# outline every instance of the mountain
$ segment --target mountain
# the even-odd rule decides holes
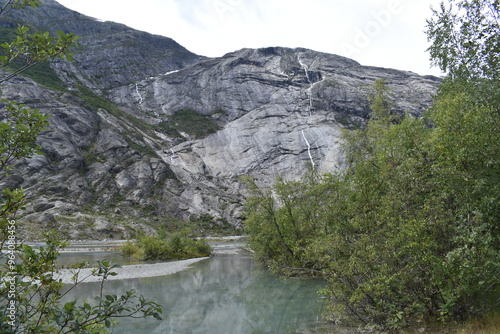
[[[429,107],[440,82],[439,78],[389,69],[363,66],[351,59],[301,48],[293,49],[277,47],[238,50],[219,58],[205,58],[191,53],[170,39],[133,30],[125,26],[109,22],[99,22],[64,8],[53,1],[45,0],[42,7],[13,18],[2,26],[25,20],[40,29],[72,31],[81,36],[80,47],[73,63],[54,61],[45,70],[55,74],[61,88],[57,89],[36,77],[17,77],[2,87],[4,97],[24,103],[51,115],[49,128],[40,135],[39,140],[45,154],[19,162],[14,173],[0,181],[2,186],[23,186],[30,197],[23,219],[27,222],[26,236],[34,237],[41,228],[56,228],[69,238],[126,238],[139,229],[149,230],[176,223],[172,218],[201,222],[208,226],[224,228],[241,224],[245,189],[239,182],[240,175],[251,175],[262,185],[270,185],[277,176],[292,179],[300,177],[310,165],[322,173],[343,167],[340,143],[342,129],[354,129],[365,123],[369,110],[367,97],[376,79],[385,79],[393,94],[397,110],[418,116]]]
[[[14,29],[20,21],[34,31],[45,31],[54,32],[59,30],[67,33],[71,32],[80,37],[73,62],[55,60],[51,65],[69,88],[82,83],[97,92],[182,68],[190,65],[204,58],[189,51],[170,38],[154,35],[132,29],[124,25],[111,22],[102,22],[68,9],[53,0],[41,0],[42,5],[38,8],[12,11],[0,20],[0,28],[7,28]]]

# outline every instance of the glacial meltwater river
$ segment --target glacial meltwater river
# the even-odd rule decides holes
[[[269,333],[276,334],[309,333],[315,329],[320,318],[325,302],[317,292],[322,286],[321,281],[308,279],[284,279],[271,274],[247,254],[243,252],[236,255],[215,255],[210,258],[194,264],[190,269],[167,276],[111,281],[107,282],[106,293],[119,294],[126,290],[135,289],[138,293],[150,298],[164,306],[163,320],[145,319],[120,319],[120,324],[116,326],[113,333],[126,334],[151,334],[155,333],[176,334],[246,334]],[[71,292],[70,298],[82,300],[89,299],[98,293],[99,283],[83,283]],[[77,258],[86,258],[91,261],[102,258],[120,257],[117,262],[126,264],[126,259],[116,253],[100,254],[80,253]],[[69,255],[63,255],[62,261],[74,260],[76,253]]]

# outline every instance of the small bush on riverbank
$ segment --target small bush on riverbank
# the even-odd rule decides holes
[[[204,239],[196,239],[188,236],[186,232],[177,232],[167,236],[162,235],[158,236],[143,236],[139,238],[136,243],[125,244],[122,248],[122,253],[131,256],[141,254],[141,258],[144,260],[160,260],[185,259],[208,256],[211,254],[212,249]]]
[[[128,256],[135,257],[139,258],[141,255],[141,249],[138,245],[131,241],[127,241],[120,249],[121,253]]]

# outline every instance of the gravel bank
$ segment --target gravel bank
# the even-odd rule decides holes
[[[120,268],[113,269],[118,274],[115,276],[109,276],[109,280],[126,279],[161,276],[168,275],[187,269],[192,264],[208,258],[207,256],[202,258],[197,258],[170,262],[150,264],[129,265],[125,265]],[[54,277],[58,279],[61,278],[63,283],[69,284],[74,282],[72,279],[76,272],[74,269],[62,269],[54,274]],[[100,277],[92,276],[91,275],[93,268],[84,268],[79,271],[78,278],[78,282],[96,282],[101,280]]]

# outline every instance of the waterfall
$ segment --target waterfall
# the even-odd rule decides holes
[[[302,135],[306,143],[309,157],[312,167],[313,170],[315,167],[315,163],[311,153],[311,146],[306,136],[305,135],[304,130],[302,130]]]
[[[164,75],[168,75],[174,73],[179,72],[179,70],[172,70],[174,71],[170,71],[163,74]]]
[[[137,94],[139,97],[139,104],[142,104],[143,100],[143,98],[139,91],[138,85],[136,82],[135,87],[135,89]]]
[[[307,93],[309,100],[309,115],[311,115],[312,111],[312,89],[314,85],[314,84],[311,79],[309,73],[308,68],[301,60],[299,55],[297,55],[297,58],[299,63],[304,70],[305,74],[305,75],[310,86],[306,89],[306,93]]]
[[[312,84],[311,80],[309,76],[308,68],[307,67],[301,60],[299,55],[297,55],[297,59],[298,59],[300,65],[301,65],[305,72],[306,77],[309,83]]]
[[[297,55],[297,59],[302,68],[304,69],[305,75],[309,84],[309,86],[306,90],[309,100],[309,116],[313,115],[312,114],[312,90],[314,86],[314,84],[311,79],[309,74],[308,67],[301,61],[300,56],[301,55]],[[305,134],[304,130],[301,131],[304,140],[306,144],[309,158],[312,168],[313,169],[315,168],[315,164],[311,151],[311,146]]]
[[[174,163],[174,159],[178,158],[178,157],[175,153],[173,149],[170,149],[171,153],[170,160],[171,158],[171,164],[173,165]]]

